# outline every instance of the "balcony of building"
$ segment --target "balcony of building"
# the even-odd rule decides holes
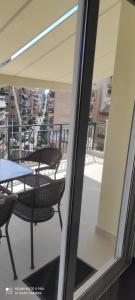
[[[80,234],[80,240],[78,254],[83,260],[98,270],[113,256],[115,245],[115,237],[110,234],[99,229],[97,222],[99,210],[100,198],[100,192],[104,158],[103,147],[101,152],[96,150],[99,148],[98,143],[98,134],[102,129],[106,130],[106,123],[102,124],[99,122],[95,123],[89,123],[88,129],[85,161],[83,201],[82,208],[82,218]],[[35,125],[29,126],[21,126],[18,128],[15,126],[6,126],[3,138],[3,144],[1,144],[1,150],[2,158],[7,158],[22,163],[34,170],[36,165],[29,162],[21,161],[21,156],[25,157],[29,152],[33,152],[40,148],[51,146],[59,148],[62,152],[62,157],[57,174],[57,179],[66,177],[68,158],[69,128],[69,124],[58,124],[50,125],[46,124],[46,129],[40,130],[39,126]],[[10,235],[12,243],[17,272],[19,279],[17,283],[12,280],[12,270],[10,265],[10,261],[8,257],[8,253],[6,241],[2,240],[0,247],[0,268],[3,272],[0,272],[0,277],[2,293],[1,299],[4,300],[5,288],[5,279],[8,286],[16,287],[14,286],[25,287],[23,279],[33,273],[30,269],[29,224],[25,223],[13,215],[10,224]],[[58,216],[57,215],[49,222],[34,226],[34,236],[35,242],[34,246],[35,260],[35,266],[34,272],[52,260],[60,254],[61,233]],[[9,183],[9,189],[13,187],[12,193],[18,193],[24,189],[24,184],[16,180],[10,185]],[[66,214],[66,195],[64,194],[61,207],[62,211],[62,219],[64,219]],[[54,171],[46,171],[46,175],[53,179]],[[93,252],[93,246],[97,250]],[[26,183],[25,188],[29,188]],[[35,295],[33,299],[37,299]],[[4,183],[3,186],[7,187]]]
[[[115,246],[124,180],[134,102],[134,43],[134,35],[128,33],[133,31],[135,17],[130,5],[126,0],[118,1],[114,0],[108,1],[101,0],[100,4],[93,82],[98,81],[114,74],[114,89],[112,97],[111,108],[108,116],[108,108],[102,108],[99,113],[99,121],[89,122],[88,127],[86,147],[82,207],[78,255],[98,271],[111,258],[115,256]],[[65,121],[72,113],[72,105],[76,99],[71,98],[73,78],[74,52],[77,13],[73,13],[70,18],[62,23],[32,46],[20,54],[19,50],[51,24],[72,9],[79,2],[75,1],[43,1],[39,9],[38,1],[21,1],[8,1],[9,8],[7,16],[6,1],[3,1],[1,11],[2,17],[1,28],[2,40],[0,54],[0,85],[4,86],[9,85],[32,88],[30,93],[36,93],[35,87],[53,90],[59,100],[55,106],[54,125],[42,124],[34,126],[31,116],[31,124],[20,126],[16,120],[16,126],[7,126],[1,140],[0,151],[1,158],[13,160],[19,159],[19,163],[22,164],[21,156],[47,146],[57,148],[62,152],[62,157],[57,174],[57,178],[66,176],[68,162],[69,132],[73,130],[70,123]],[[17,270],[20,279],[15,283],[12,279],[12,271],[9,260],[5,240],[0,243],[0,263],[0,289],[3,288],[2,300],[5,295],[5,281],[8,286],[24,286],[23,279],[33,272],[30,268],[30,238],[27,224],[12,215],[10,231]],[[50,221],[35,227],[35,271],[50,261],[60,253],[61,234],[57,217]],[[15,193],[23,189],[23,184],[15,179],[13,189]],[[62,217],[65,218],[66,194],[62,198]],[[109,123],[100,121],[100,117],[109,118]],[[35,165],[22,162],[34,171]],[[92,106],[95,107],[95,92],[92,96]],[[53,177],[53,173],[47,173],[47,176]],[[93,120],[91,113],[89,120]],[[68,104],[65,109],[66,99]],[[64,96],[60,96],[62,90]],[[1,126],[2,132],[5,127]],[[9,189],[13,190],[10,184]]]
[[[5,300],[5,282],[7,287],[11,286],[13,290],[17,287],[22,288],[26,288],[26,287],[23,281],[26,277],[33,273],[60,255],[61,233],[58,216],[56,215],[53,219],[48,222],[39,224],[34,226],[34,252],[35,268],[32,272],[30,268],[30,240],[29,223],[24,222],[13,215],[10,222],[9,230],[18,278],[17,282],[13,280],[12,271],[6,242],[3,238],[0,245],[1,250],[0,253],[0,264],[1,300]],[[97,225],[97,221],[98,217],[100,200],[100,192],[103,167],[103,162],[102,153],[97,152],[97,157],[95,151],[91,155],[91,146],[86,149],[87,151],[85,162],[83,197],[82,205],[81,226],[79,241],[78,256],[97,270],[104,266],[104,264],[112,258],[114,254],[115,244],[115,237],[108,233],[100,230]],[[57,179],[65,177],[67,168],[67,143],[65,148],[61,142],[63,156],[57,174]],[[13,184],[13,192],[16,193],[24,189],[24,185],[18,181],[16,179]],[[62,218],[64,220],[66,213],[66,194],[64,194],[61,204]],[[11,156],[16,150],[18,153],[18,147],[14,148],[11,141],[10,149],[7,149]],[[34,169],[36,165],[32,165],[27,162],[26,161],[25,166],[29,166]],[[45,173],[53,178],[53,172]],[[32,299],[39,299],[35,294]],[[30,188],[26,184],[25,188]],[[27,150],[25,150],[25,154],[27,154]]]

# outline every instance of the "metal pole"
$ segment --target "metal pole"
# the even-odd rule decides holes
[[[8,126],[8,139],[7,144],[8,150],[7,148],[8,159],[10,159],[10,128]]]
[[[106,120],[105,127],[106,125],[105,129],[105,133],[104,146],[103,151],[105,154],[106,142],[107,136],[108,124],[108,120]]]
[[[63,128],[62,124],[60,124],[60,128],[59,141],[59,148],[61,151],[61,147],[62,135],[62,126]]]
[[[95,141],[96,133],[96,121],[93,125],[93,130],[92,143],[92,150],[94,150]]]
[[[16,109],[18,119],[19,125],[19,156],[21,159],[21,148],[22,140],[21,142],[22,134],[22,126],[21,128],[22,123],[20,111],[19,107],[18,100],[15,88],[16,87],[12,86],[12,90],[14,98],[14,101]]]

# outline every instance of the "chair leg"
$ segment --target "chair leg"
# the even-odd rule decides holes
[[[54,175],[54,180],[56,180],[57,169],[56,168]]]
[[[60,224],[61,229],[62,231],[62,226],[63,226],[61,213],[60,209],[60,205],[58,203],[58,212]]]
[[[7,182],[6,187],[8,190],[9,186],[9,182]]]
[[[12,180],[10,186],[11,192],[13,192],[13,182]],[[7,182],[6,187],[7,191],[9,188],[9,183],[11,182]]]
[[[5,227],[5,231],[7,240],[8,247],[10,256],[12,267],[14,276],[14,280],[18,279],[17,278],[16,270],[14,260],[12,251],[9,237],[8,230],[8,222]]]
[[[30,227],[31,241],[31,269],[34,269],[34,255],[33,242],[33,222],[30,223]]]
[[[25,180],[25,176],[24,179],[24,192],[26,189]]]
[[[11,181],[11,191],[13,194],[13,181]]]

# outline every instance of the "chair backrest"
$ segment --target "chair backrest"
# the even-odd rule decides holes
[[[23,160],[21,161],[25,160],[25,156],[26,157],[32,153],[32,151],[27,150],[23,150],[13,149],[10,154],[10,159],[13,161],[19,161]]]
[[[11,216],[14,204],[17,197],[15,196],[17,195],[11,195],[7,196],[3,195],[0,195],[0,228],[5,224],[7,223]]]
[[[35,208],[40,208],[44,207],[48,208],[60,203],[62,197],[64,192],[65,184],[65,178],[61,178],[63,179],[55,180],[48,184],[38,187],[34,189],[24,191],[18,194],[18,200],[22,202],[25,205],[34,209]]]
[[[62,157],[62,154],[60,150],[56,148],[46,147],[47,148],[42,148],[32,153],[25,157],[26,162],[27,161],[31,161],[46,164],[53,168],[56,168],[58,165]]]

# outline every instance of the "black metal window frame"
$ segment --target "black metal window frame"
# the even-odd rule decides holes
[[[63,253],[61,254],[58,293],[57,300],[72,300],[74,293],[74,287],[78,241],[80,221],[80,217],[82,200],[82,194],[84,171],[85,155],[88,121],[92,83],[95,51],[99,6],[100,0],[79,0],[79,7],[75,53],[75,59],[72,96],[75,101],[72,122],[72,130],[70,138],[70,143],[69,152],[70,156],[67,174],[67,192],[69,200],[68,215],[68,222],[64,224],[63,233],[63,243],[62,247]],[[115,261],[111,267],[91,286],[87,290],[83,292],[82,296],[77,299],[90,300],[99,299],[107,289],[122,273],[129,265],[131,261],[133,246],[134,228],[135,224],[134,220],[135,202],[134,204],[135,192],[135,165],[134,163],[130,191],[130,195],[124,239],[123,248],[123,253],[122,257]]]

